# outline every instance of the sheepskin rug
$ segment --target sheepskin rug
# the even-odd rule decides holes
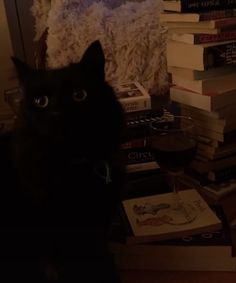
[[[58,68],[79,61],[88,45],[95,40],[99,39],[105,51],[106,63],[106,79],[113,85],[129,81],[137,80],[147,88],[151,93],[156,95],[165,93],[168,88],[168,80],[166,64],[166,30],[159,22],[159,15],[162,10],[162,0],[147,0],[139,2],[116,0],[97,1],[91,0],[52,0],[47,11],[46,20],[48,29],[47,44],[47,64],[48,68]],[[33,9],[35,16],[37,10],[34,5]]]

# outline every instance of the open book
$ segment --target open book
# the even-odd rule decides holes
[[[194,214],[193,220],[189,222],[182,219],[185,215],[171,208],[172,203],[174,200],[173,193],[168,193],[144,197],[125,200],[122,203],[125,216],[129,225],[130,225],[133,235],[128,235],[126,241],[128,243],[132,244],[150,242],[167,239],[171,239],[184,236],[200,233],[216,231],[222,228],[222,222],[216,215],[201,196],[195,189],[188,189],[190,190],[179,191],[182,200],[188,203]]]

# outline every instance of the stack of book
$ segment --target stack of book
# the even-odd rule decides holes
[[[156,171],[159,167],[155,161],[153,156],[150,151],[147,145],[147,141],[149,134],[149,126],[150,122],[158,118],[163,115],[163,109],[158,109],[154,110],[151,106],[151,97],[148,92],[140,83],[136,82],[132,82],[113,87],[118,98],[124,108],[127,128],[127,136],[126,140],[122,145],[124,153],[128,173],[137,173],[149,171]]]
[[[236,0],[209,1],[197,0],[164,0],[163,3],[164,10],[159,19],[168,26],[167,59],[168,70],[171,75],[172,81],[172,85],[170,88],[170,96],[171,100],[179,103],[182,114],[192,116],[195,120],[198,137],[198,147],[196,157],[192,164],[191,172],[206,183],[218,183],[230,181],[236,174],[236,121],[235,117],[236,103]]]
[[[170,210],[170,206],[173,200],[172,193],[145,196],[136,198],[132,198],[123,200],[120,217],[113,226],[113,233],[111,238],[110,247],[116,262],[119,269],[180,270],[236,271],[236,259],[233,254],[231,235],[225,214],[220,206],[209,206],[196,190],[189,190],[181,191],[181,197],[195,208],[196,216],[193,221],[180,224],[180,216],[176,210]]]

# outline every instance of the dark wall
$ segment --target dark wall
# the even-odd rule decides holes
[[[36,44],[33,39],[34,39],[34,19],[30,11],[31,5],[32,7],[33,0],[4,0],[6,12],[9,28],[13,49],[14,55],[19,58],[26,62],[33,67],[35,65],[35,61],[34,57],[35,57]]]

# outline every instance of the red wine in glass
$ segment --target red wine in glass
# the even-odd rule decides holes
[[[170,185],[174,194],[174,201],[173,208],[177,211],[178,209],[180,213],[184,214],[183,223],[189,222],[193,220],[195,216],[194,211],[191,211],[191,206],[183,202],[180,198],[178,191],[178,183],[179,177],[183,174],[186,167],[189,166],[196,152],[197,146],[194,123],[193,119],[191,117],[183,116],[172,116],[174,117],[162,118],[150,123],[150,130],[149,146],[154,157],[162,170],[166,172],[168,182]]]
[[[153,155],[160,167],[166,170],[174,172],[183,171],[191,162],[195,154],[197,145],[196,141],[192,138],[185,135],[177,134],[172,134],[172,136],[168,135],[155,135],[151,137],[149,145],[151,149]]]

